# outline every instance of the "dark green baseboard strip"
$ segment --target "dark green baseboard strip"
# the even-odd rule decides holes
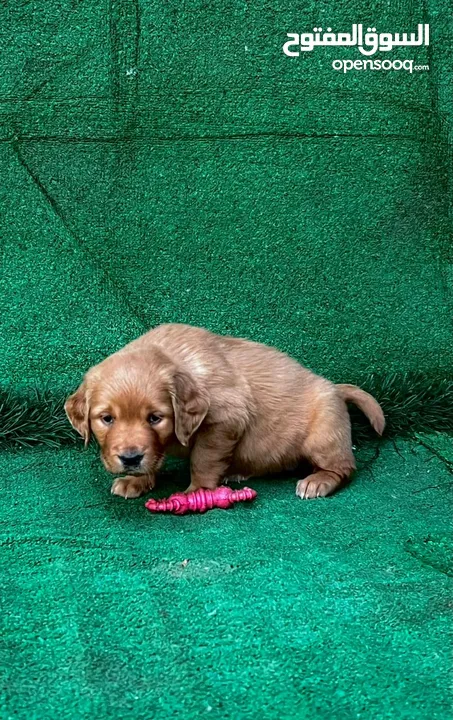
[[[375,396],[382,405],[387,421],[384,437],[410,436],[416,433],[431,432],[441,432],[453,435],[453,377],[427,377],[421,374],[394,375],[384,377],[371,375],[360,383],[362,387]],[[17,449],[39,445],[58,448],[63,445],[73,444],[79,440],[66,418],[63,406],[66,395],[46,389],[37,389],[17,391],[11,388],[0,390],[0,449]],[[359,446],[375,436],[366,419],[355,407],[351,407],[354,443]]]

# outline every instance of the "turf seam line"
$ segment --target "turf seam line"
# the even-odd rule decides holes
[[[144,331],[148,329],[149,321],[140,314],[135,307],[132,306],[129,299],[127,289],[123,289],[118,282],[115,282],[112,277],[94,258],[92,253],[88,248],[73,231],[66,221],[64,214],[57,202],[35,173],[28,164],[21,151],[19,142],[16,138],[13,144],[13,149],[17,157],[20,164],[31,179],[50,208],[62,225],[72,243],[82,255],[87,263],[92,267],[99,276],[108,291],[122,304],[126,306],[131,314],[139,323],[142,327]]]

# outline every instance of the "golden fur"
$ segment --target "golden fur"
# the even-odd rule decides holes
[[[214,488],[227,477],[261,475],[296,468],[304,459],[313,466],[312,474],[298,482],[296,492],[302,499],[330,495],[356,468],[351,446],[351,427],[346,401],[354,402],[366,414],[375,430],[381,435],[386,424],[381,408],[372,396],[354,385],[336,385],[306,369],[293,359],[271,347],[241,339],[216,335],[200,328],[177,324],[169,324],[156,327],[88,371],[81,386],[66,402],[65,407],[70,422],[88,443],[91,432],[98,440],[104,465],[111,473],[132,472],[114,482],[111,492],[124,497],[136,497],[154,486],[156,475],[166,454],[190,457],[191,481],[189,489]]]

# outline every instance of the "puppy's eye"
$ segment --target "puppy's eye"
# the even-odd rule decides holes
[[[161,422],[162,418],[156,414],[152,413],[148,416],[148,421],[151,425],[155,425]]]
[[[112,425],[114,421],[114,417],[108,414],[105,414],[100,417],[101,421],[106,425]]]

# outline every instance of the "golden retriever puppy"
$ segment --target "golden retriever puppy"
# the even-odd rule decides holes
[[[226,478],[236,476],[244,478],[294,469],[304,460],[312,465],[314,472],[297,483],[296,494],[302,498],[317,498],[333,493],[355,468],[351,444],[351,428],[346,402],[353,402],[365,413],[376,432],[382,434],[385,424],[382,409],[373,397],[354,385],[336,385],[313,373],[285,354],[262,344],[214,334],[204,329],[178,324],[166,324],[155,328],[89,370],[78,390],[66,400],[65,409],[71,423],[88,444],[91,432],[99,443],[104,467],[113,474],[127,473],[113,483],[112,493],[128,498],[136,497],[154,487],[156,475],[167,453],[190,458],[191,482],[188,490],[217,487]]]

